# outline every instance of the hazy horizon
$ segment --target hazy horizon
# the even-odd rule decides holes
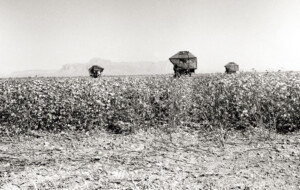
[[[165,61],[179,51],[186,50],[192,52],[198,59],[198,73],[205,72],[224,72],[224,64],[233,61],[239,64],[241,70],[248,71],[254,68],[258,71],[273,70],[287,70],[300,71],[300,55],[298,51],[300,47],[300,1],[294,0],[187,0],[155,0],[151,1],[141,0],[28,0],[21,1],[15,0],[0,0],[0,55],[1,73],[8,74],[16,71],[29,70],[51,70],[60,69],[64,64],[79,63],[85,63],[96,57],[117,62],[141,62],[148,61],[152,62]]]

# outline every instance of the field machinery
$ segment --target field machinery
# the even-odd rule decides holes
[[[169,59],[174,66],[173,68],[174,72],[174,78],[179,77],[182,75],[187,75],[191,76],[195,71],[197,68],[197,58],[192,54],[188,51],[181,51],[179,52],[170,58]]]
[[[239,71],[239,65],[237,65],[237,64],[233,62],[229,62],[229,63],[225,65],[225,70],[226,68],[225,72],[229,74],[233,73],[237,73],[235,72]]]
[[[93,66],[89,68],[89,75],[94,78],[96,78],[100,77],[104,69],[104,68],[101,67],[97,65],[93,65]]]

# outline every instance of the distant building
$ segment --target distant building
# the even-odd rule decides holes
[[[173,71],[174,69],[174,77],[179,77],[182,75],[189,75],[191,76],[193,72],[194,74],[197,67],[197,57],[196,57],[188,51],[181,51],[179,52],[170,58],[169,59],[174,66]]]
[[[100,77],[102,73],[104,70],[105,69],[97,65],[93,65],[93,66],[89,68],[89,75],[94,78],[96,78]]]
[[[226,68],[225,72],[229,74],[233,73],[237,73],[235,72],[239,71],[239,65],[237,65],[237,64],[233,62],[229,62],[229,63],[225,65],[225,70]]]

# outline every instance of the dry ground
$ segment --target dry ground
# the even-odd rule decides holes
[[[157,131],[140,131],[132,135],[115,135],[102,131],[96,131],[88,133],[66,133],[54,134],[43,132],[33,132],[16,137],[5,136],[0,139],[0,189],[110,189],[300,189],[300,142],[299,133],[286,135],[280,135],[261,130],[252,131],[245,134],[234,132],[224,136],[224,132],[207,133],[193,132],[182,129],[178,129],[171,135]]]

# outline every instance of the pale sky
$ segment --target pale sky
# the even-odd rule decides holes
[[[59,69],[64,64],[78,62],[84,63],[95,57],[117,61],[137,62],[142,61],[161,61],[165,60],[182,50],[188,50],[198,58],[198,73],[205,72],[224,72],[224,65],[231,61],[238,63],[241,70],[250,70],[255,67],[259,72],[268,69],[296,70],[300,72],[300,0],[295,0],[0,0],[0,73],[8,73],[19,70],[44,69]]]

